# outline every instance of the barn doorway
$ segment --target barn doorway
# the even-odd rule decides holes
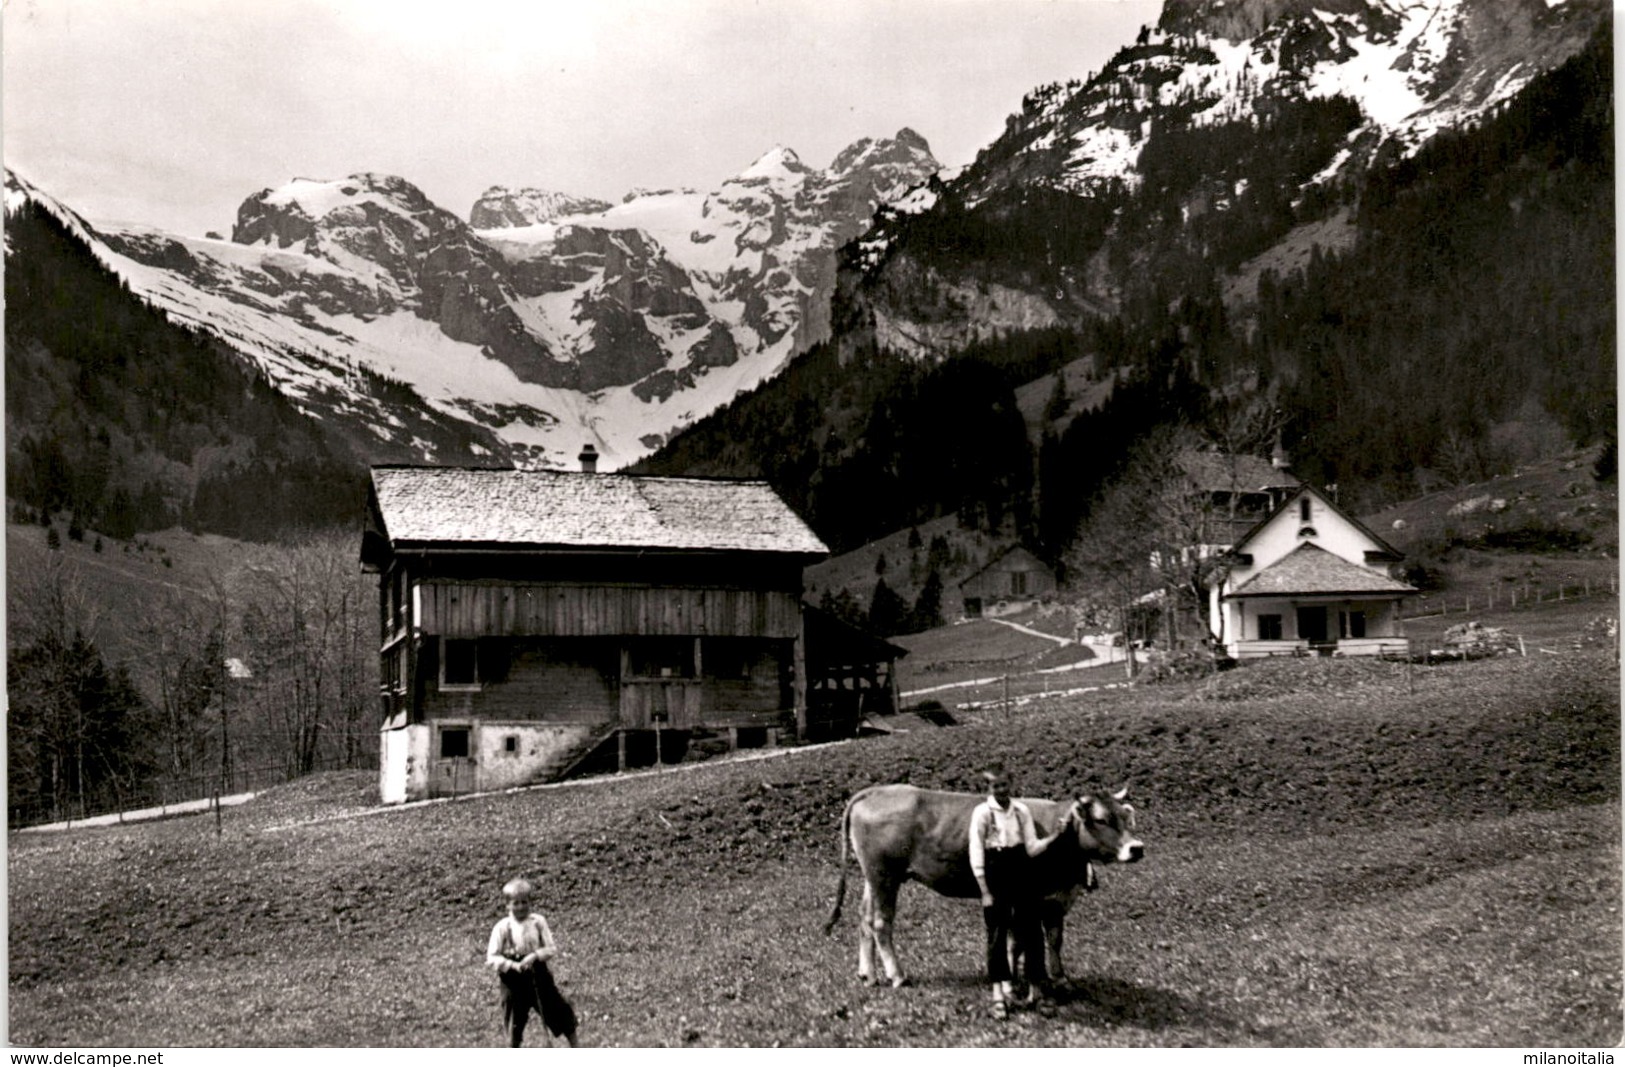
[[[474,791],[476,787],[476,763],[473,757],[473,726],[466,724],[442,724],[437,727],[431,763],[430,796],[455,796]]]

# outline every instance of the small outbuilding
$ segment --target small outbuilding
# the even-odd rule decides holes
[[[908,650],[849,624],[828,612],[806,606],[804,612],[807,647],[808,698],[806,740],[819,741],[855,736],[864,718],[873,715],[893,715],[901,708],[896,662],[908,654]]]
[[[996,554],[984,565],[959,583],[963,614],[968,617],[995,616],[1022,609],[1056,590],[1056,580],[1053,570],[1025,547],[1014,545]]]
[[[802,569],[829,554],[823,543],[765,482],[594,473],[590,449],[579,472],[391,466],[373,468],[361,552],[362,564],[379,577],[381,744],[380,789],[385,802],[509,787],[556,778],[606,745],[647,749],[666,731],[751,731],[772,744],[780,730],[808,731]]]
[[[1313,488],[1305,484],[1218,558],[1208,584],[1210,626],[1214,639],[1233,659],[1282,654],[1373,655],[1407,650],[1400,613],[1403,600],[1417,591],[1390,573],[1402,557],[1396,550]]]

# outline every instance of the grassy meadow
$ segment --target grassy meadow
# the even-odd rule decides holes
[[[1607,653],[1573,652],[1422,668],[1326,659],[1259,664],[1198,682],[1087,694],[1023,716],[831,745],[748,762],[719,762],[370,814],[371,774],[318,775],[212,817],[10,839],[10,1040],[21,1045],[500,1045],[495,981],[481,963],[506,878],[529,874],[565,951],[556,973],[581,1014],[584,1045],[1301,1045],[1598,1046],[1621,1040],[1620,678]],[[1141,865],[1103,869],[1101,891],[1078,901],[1064,953],[1073,984],[1053,1018],[1027,1013],[1001,1024],[987,1018],[980,976],[981,928],[975,905],[905,888],[896,938],[911,987],[867,989],[855,980],[854,894],[833,937],[821,935],[836,881],[837,822],[847,794],[875,781],[962,788],[980,752],[1000,752],[1038,796],[1130,785],[1148,854]]]

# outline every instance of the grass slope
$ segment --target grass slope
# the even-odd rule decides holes
[[[1200,683],[1093,694],[1023,718],[1017,731],[976,724],[802,751],[787,757],[495,796],[336,821],[306,821],[365,795],[362,775],[320,779],[227,812],[218,838],[209,819],[15,838],[10,853],[10,1039],[28,1045],[496,1045],[501,1039],[494,981],[480,963],[502,881],[521,872],[534,877],[565,954],[557,971],[581,1014],[588,1045],[1611,1045],[1621,1040],[1619,671],[1607,656],[1573,653],[1404,671],[1391,665],[1311,660],[1244,668]],[[830,940],[819,933],[834,890],[837,818],[849,792],[877,780],[964,787],[973,754],[1005,757],[1035,795],[1131,784],[1149,857],[1135,868],[1110,868],[1073,914],[1066,960],[1079,985],[1051,1019],[1026,1014],[1000,1026],[987,1018],[979,973],[981,926],[973,905],[904,890],[898,947],[917,984],[899,991],[858,985],[850,916]]]

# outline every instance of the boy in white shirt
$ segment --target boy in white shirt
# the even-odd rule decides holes
[[[989,798],[974,809],[969,826],[969,862],[980,889],[987,937],[987,970],[992,992],[992,1012],[997,1019],[1006,1017],[1013,996],[1009,952],[1013,946],[1022,952],[1029,987],[1025,1004],[1037,1003],[1039,986],[1046,980],[1043,942],[1038,913],[1030,883],[1029,860],[1045,852],[1056,837],[1038,838],[1029,808],[1011,796],[1011,778],[1001,770],[983,772]]]
[[[511,1047],[520,1047],[530,1013],[534,1008],[551,1034],[563,1037],[571,1047],[576,1046],[576,1018],[572,1007],[558,990],[546,961],[556,956],[558,949],[547,923],[540,913],[531,911],[530,902],[534,889],[528,880],[517,878],[502,887],[510,915],[495,923],[488,945],[487,964],[495,970],[501,982],[504,1023]]]

